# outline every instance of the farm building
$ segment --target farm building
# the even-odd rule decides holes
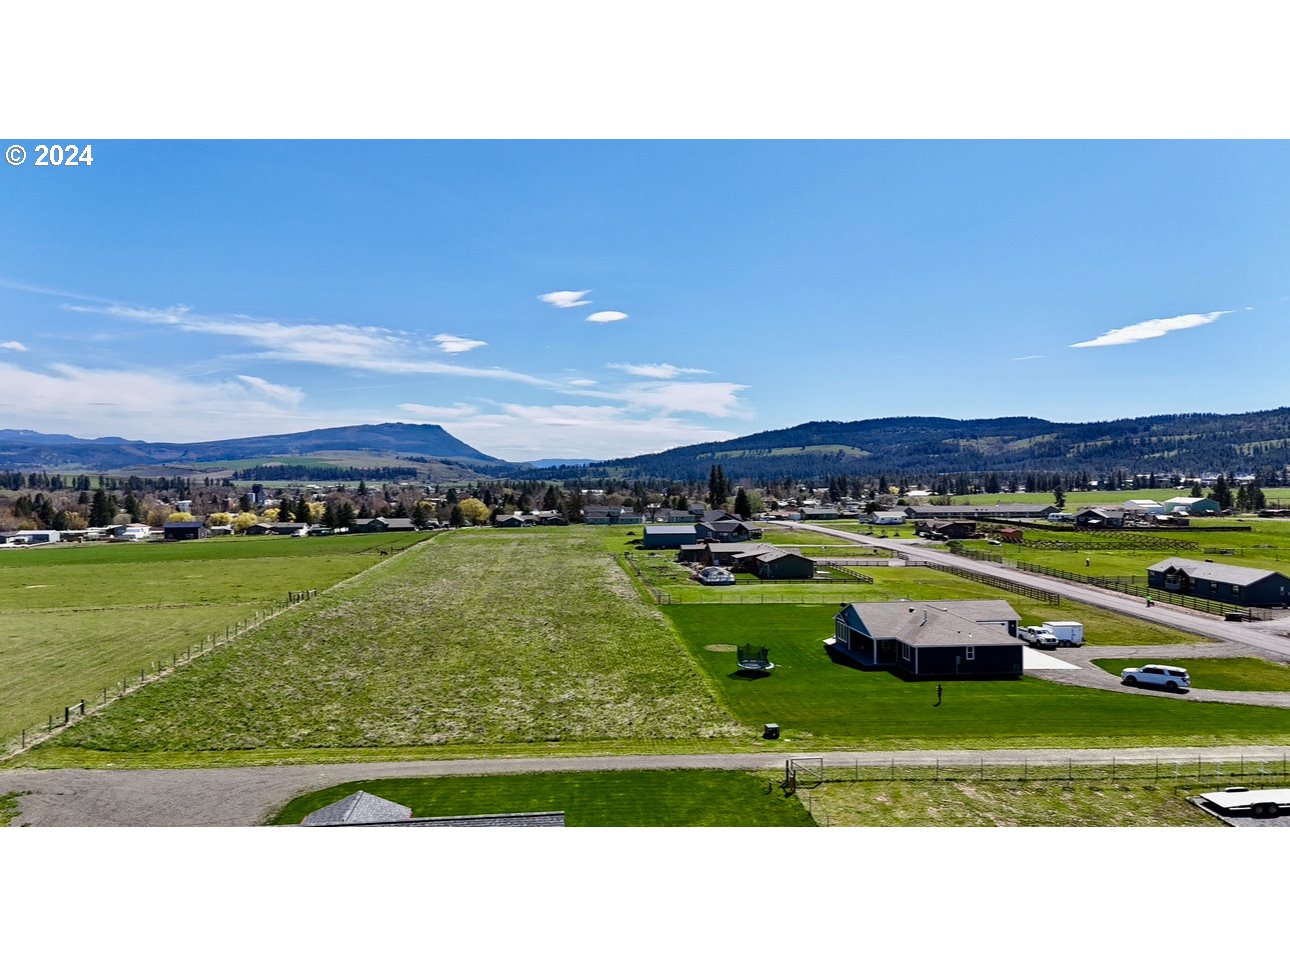
[[[809,507],[801,509],[801,519],[806,522],[825,520],[834,520],[838,519],[840,515],[836,507]]]
[[[1132,513],[1156,515],[1164,513],[1164,507],[1160,502],[1148,499],[1131,499],[1123,502],[1121,506],[1123,509]]]
[[[797,553],[780,549],[761,553],[750,558],[745,558],[746,564],[755,570],[759,577],[764,580],[795,580],[814,579],[816,571],[816,566],[813,560]]]
[[[1083,510],[1075,516],[1075,526],[1080,527],[1109,529],[1122,528],[1125,522],[1126,512],[1124,508],[1092,507]]]
[[[208,532],[203,522],[199,521],[170,522],[163,526],[163,536],[166,541],[200,539],[206,537]]]
[[[20,530],[12,535],[12,537],[25,538],[25,543],[30,544],[53,543],[62,542],[61,532],[56,530]]]
[[[1215,500],[1204,497],[1177,497],[1165,501],[1162,506],[1165,513],[1170,514],[1184,512],[1191,516],[1198,516],[1210,513],[1215,514],[1221,510],[1220,504]]]
[[[706,566],[712,566],[733,567],[737,559],[778,550],[774,545],[755,543],[744,543],[732,544],[712,543],[703,545],[704,549],[699,555],[698,560]]]
[[[961,520],[940,521],[936,520],[928,521],[920,520],[915,523],[915,532],[921,536],[939,540],[960,540],[977,538],[975,521]]]
[[[1024,531],[1018,528],[1005,526],[999,529],[997,536],[1002,542],[1019,544],[1024,542]]]
[[[647,525],[643,528],[644,534],[642,545],[642,549],[679,549],[686,545],[694,545],[697,539],[696,526],[692,524],[683,525]]]
[[[970,600],[966,601],[870,602],[848,604],[835,617],[835,635],[825,643],[868,668],[893,668],[912,676],[953,677],[1019,675],[1022,669],[1022,643],[1014,637],[1019,616],[1005,600]]]
[[[1173,557],[1147,568],[1148,586],[1157,590],[1188,595],[1223,602],[1242,607],[1287,606],[1290,602],[1290,578],[1279,572]]]
[[[953,519],[990,517],[995,518],[1045,518],[1057,509],[1051,505],[1023,504],[997,504],[995,505],[950,505],[946,506],[928,505],[911,506],[906,509],[912,519]]]

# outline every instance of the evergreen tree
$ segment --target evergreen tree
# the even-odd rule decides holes
[[[1224,475],[1220,474],[1209,496],[1219,504],[1221,509],[1227,509],[1231,508],[1233,500],[1233,496],[1229,485]]]
[[[1198,498],[1203,496],[1203,492],[1199,480],[1194,481],[1189,495],[1194,498]]]
[[[733,513],[744,520],[751,520],[752,514],[751,503],[748,496],[742,487],[737,490],[735,500]]]
[[[1054,489],[1054,505],[1060,510],[1064,509],[1066,501],[1065,498],[1065,493],[1060,482],[1058,482]]]
[[[107,493],[101,487],[95,490],[91,505],[89,522],[91,527],[103,527],[111,524],[114,515],[110,506]]]
[[[465,518],[459,503],[452,503],[449,519],[449,523],[451,527],[458,528],[463,526],[465,522]]]

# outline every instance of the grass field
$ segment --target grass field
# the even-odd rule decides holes
[[[1253,658],[1188,658],[1152,657],[1149,663],[1160,663],[1187,667],[1193,687],[1229,691],[1290,691],[1290,667],[1276,662]],[[1118,677],[1124,668],[1148,663],[1147,659],[1095,659],[1093,663]]]
[[[930,770],[916,780],[908,779],[828,782],[811,790],[810,800],[817,822],[840,826],[965,827],[1152,827],[1223,826],[1220,821],[1186,801],[1190,790],[1177,788],[1170,780],[1067,780],[1055,770],[1031,770],[1031,780],[980,781],[966,777],[947,781],[943,773],[937,782]]]
[[[738,731],[657,611],[642,601],[591,527],[524,531],[483,529],[453,532],[399,556],[335,592],[324,595],[78,725],[54,743],[81,748],[134,752],[482,745],[630,739],[644,741],[727,736]]]
[[[1281,743],[1290,739],[1290,710],[1202,703],[1165,702],[1140,695],[1081,689],[1027,678],[984,681],[946,681],[943,705],[935,707],[935,682],[904,680],[884,671],[862,671],[831,661],[821,641],[833,634],[834,607],[816,605],[692,606],[663,609],[683,640],[709,675],[734,715],[751,731],[770,721],[781,725],[788,740],[864,748],[1095,747],[1153,744]],[[768,646],[776,669],[767,677],[747,678],[737,673],[731,647],[745,643]]]
[[[137,678],[142,667],[161,659],[167,660],[241,619],[283,603],[289,591],[325,588],[380,561],[379,550],[402,547],[425,537],[419,534],[353,536],[299,540],[269,537],[234,538],[155,544],[74,545],[17,551],[0,556],[0,743],[82,699],[90,701],[125,678]]]
[[[567,826],[619,827],[638,826],[815,826],[799,799],[787,797],[763,777],[747,773],[710,770],[658,770],[650,771],[577,772],[384,780],[349,783],[314,792],[293,800],[272,820],[272,824],[297,824],[306,814],[360,790],[412,808],[414,817],[455,816],[514,812],[565,811]]]
[[[1050,620],[1071,620],[1084,622],[1086,645],[1162,645],[1205,642],[1209,639],[1065,599],[1060,606],[1046,605],[1030,597],[1006,593],[962,577],[929,568],[866,566],[864,572],[873,582],[761,582],[753,575],[739,574],[736,586],[705,587],[690,579],[690,571],[676,562],[674,551],[645,552],[632,549],[632,559],[647,580],[648,585],[668,595],[669,608],[703,604],[825,604],[837,606],[845,603],[864,601],[1000,598],[1009,601],[1025,624],[1037,624]],[[606,535],[606,548],[620,555],[631,546],[631,538],[621,535]]]

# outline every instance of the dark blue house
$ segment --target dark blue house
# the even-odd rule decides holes
[[[966,600],[962,601],[916,601],[852,603],[835,616],[835,635],[825,643],[865,667],[895,669],[912,676],[940,678],[1021,675],[1023,645],[1015,636],[1019,616],[1005,600]]]
[[[1270,607],[1290,605],[1290,577],[1273,571],[1174,557],[1160,562],[1147,569],[1148,585],[1155,590],[1189,595],[1230,604],[1237,607]]]

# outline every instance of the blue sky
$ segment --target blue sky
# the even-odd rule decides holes
[[[1285,376],[1290,312],[1290,146],[1283,142],[662,141],[174,142],[95,141],[91,168],[0,167],[0,427],[181,442],[377,421],[435,422],[484,452],[511,459],[618,456],[822,419],[845,420],[908,414],[965,418],[1023,414],[1070,421],[1196,410],[1235,412],[1290,404]]]

